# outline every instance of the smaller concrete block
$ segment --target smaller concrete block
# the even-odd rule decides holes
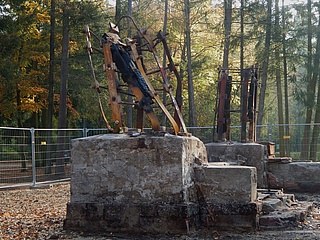
[[[208,162],[228,162],[235,163],[238,165],[255,167],[257,170],[257,183],[259,188],[263,188],[267,186],[265,186],[265,181],[264,176],[265,170],[264,157],[265,159],[264,150],[264,146],[260,144],[254,143],[242,143],[232,142],[234,143],[226,142],[221,143],[211,143],[205,144],[207,150]]]
[[[224,204],[235,203],[246,204],[255,201],[257,198],[257,177],[256,168],[252,167],[242,166],[218,166],[210,163],[206,166],[196,167],[195,170],[195,180],[197,188],[198,194],[203,197],[203,201],[208,202],[212,202],[216,204]]]
[[[279,199],[270,199],[268,200],[264,200],[263,203],[263,207],[262,209],[263,213],[269,213],[276,210],[278,208],[282,206],[283,204],[281,200]]]
[[[201,213],[201,221],[206,223],[208,227],[215,229],[226,230],[254,230],[258,228],[259,217],[258,219],[259,214],[258,214],[261,210],[261,203],[256,202],[252,202],[247,204],[222,204],[218,205],[214,204],[207,204],[200,208]]]
[[[282,188],[286,191],[297,192],[320,192],[320,177],[319,179],[320,171],[320,162],[293,162],[291,163],[287,163],[283,164],[279,163],[268,163],[268,175],[267,173],[268,180],[268,184],[270,188]]]

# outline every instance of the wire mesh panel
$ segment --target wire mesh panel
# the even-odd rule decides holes
[[[0,128],[0,185],[3,185],[7,183],[13,183],[32,182],[32,169],[31,146],[31,136],[30,129]]]
[[[52,181],[64,179],[70,177],[71,169],[70,165],[71,145],[71,140],[75,138],[83,137],[84,131],[83,129],[64,129],[60,130],[54,129],[34,129],[8,128],[0,127],[0,187],[12,184],[36,184],[37,182]]]
[[[91,136],[103,134],[108,134],[109,132],[110,131],[106,128],[98,128],[96,129],[84,129],[84,131],[85,135],[83,136]]]
[[[70,159],[71,155],[71,139],[109,133],[108,129],[104,128],[100,129],[50,129],[16,128],[0,127],[0,187],[4,187],[18,184],[34,184],[46,181],[57,181],[69,178],[71,173]],[[303,132],[305,124],[290,124],[285,136],[285,155],[295,160],[300,160]],[[269,141],[274,143],[276,147],[276,154],[279,155],[279,125],[262,125],[256,127],[260,134],[257,142],[263,141],[264,142]],[[215,128],[211,126],[207,127],[188,128],[188,130],[205,143],[212,142]],[[232,140],[239,139],[240,133],[240,126],[232,126]],[[320,144],[319,137],[312,148],[316,153],[316,161],[320,161],[320,153],[319,149]],[[312,124],[311,130],[318,124]],[[146,129],[146,131],[151,131],[151,129]]]
[[[315,158],[312,158],[313,161],[320,161],[320,140],[319,136],[312,139],[314,132],[313,130],[315,127],[320,125],[318,122],[313,124],[309,124],[310,129],[308,135],[309,135],[307,143],[304,143],[303,138],[306,124],[281,124],[283,125],[275,124],[257,126],[261,133],[260,137],[257,141],[269,141],[275,143],[276,150],[276,154],[279,155],[280,142],[279,129],[280,127],[284,128],[285,133],[283,137],[284,143],[285,155],[292,158],[294,160],[311,160],[309,159],[301,159],[301,152],[303,148],[303,144],[308,144],[308,155],[311,156],[313,150],[314,152]]]
[[[70,177],[71,169],[70,165],[71,147],[71,139],[78,138],[83,136],[83,129],[64,129],[60,130],[54,129],[36,129],[35,132],[35,157],[36,179],[37,182],[49,181],[61,179]]]

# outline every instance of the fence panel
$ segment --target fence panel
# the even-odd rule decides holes
[[[61,130],[53,129],[26,129],[8,128],[0,127],[0,187],[4,187],[10,185],[34,185],[38,183],[50,181],[60,181],[63,179],[69,179],[71,171],[70,165],[71,145],[71,140],[75,138],[84,137],[85,129],[65,129]]]
[[[50,181],[57,180],[70,177],[71,170],[70,166],[71,146],[71,140],[75,138],[83,137],[83,129],[65,129],[61,130],[53,129],[35,129],[35,158],[36,180],[37,182]],[[62,133],[58,131],[62,131]]]
[[[6,184],[28,182],[32,182],[32,168],[31,145],[31,134],[30,129],[0,128],[0,186]]]
[[[16,185],[34,185],[38,183],[45,182],[59,181],[70,177],[71,170],[70,166],[71,144],[71,139],[108,133],[108,129],[61,129],[63,130],[53,129],[14,128],[0,127],[0,188]],[[301,143],[304,127],[302,124],[293,124],[288,126],[289,131],[285,137],[285,142],[286,156],[291,157],[295,160],[300,160]],[[276,152],[279,156],[279,125],[263,125],[256,127],[260,132],[260,137],[256,142],[265,141],[275,142],[276,147]],[[213,142],[215,127],[204,127],[188,128],[188,131],[205,143]],[[240,126],[231,126],[231,141],[240,141]],[[318,138],[317,159],[315,160],[320,160],[320,142]],[[311,130],[315,126],[311,125]],[[150,132],[150,129],[145,130]]]
[[[280,157],[279,148],[280,141],[279,132],[279,127],[287,128],[284,138],[285,156],[290,157],[294,160],[309,160],[307,159],[301,159],[300,154],[301,150],[303,133],[305,124],[291,124],[287,125],[272,124],[268,125],[261,125],[257,126],[257,131],[260,131],[260,137],[255,142],[267,142],[267,141],[275,143],[276,149],[276,155]],[[190,126],[187,130],[191,132],[205,143],[212,142],[215,136],[217,136],[216,131],[213,127],[202,127],[190,128]],[[231,126],[231,141],[238,142],[242,139],[240,135],[241,131],[241,126]],[[320,138],[318,138],[316,150],[316,161],[320,161]],[[310,132],[312,133],[313,127],[320,124],[311,124],[310,128],[311,128]]]

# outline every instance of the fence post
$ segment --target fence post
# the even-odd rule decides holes
[[[87,137],[87,132],[88,132],[87,128],[83,128],[83,137]]]
[[[35,129],[33,128],[30,129],[31,135],[31,149],[32,165],[32,186],[34,187],[36,184],[36,172],[35,155]]]
[[[268,124],[267,123],[268,133],[268,141],[270,142],[271,141],[272,131],[272,125]]]

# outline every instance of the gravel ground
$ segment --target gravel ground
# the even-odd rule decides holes
[[[80,232],[70,232],[63,230],[63,223],[66,213],[66,204],[69,200],[70,194],[70,187],[68,183],[53,184],[48,188],[24,189],[0,191],[0,239],[62,239],[97,240],[108,239],[112,240],[129,239],[157,239],[161,240],[170,239],[184,240],[193,239],[219,239],[235,240],[239,239],[268,240],[274,239],[289,240],[299,239],[303,240],[308,239],[320,239],[320,213],[319,209],[320,195],[296,195],[297,199],[312,201],[315,203],[315,209],[304,223],[293,229],[288,230],[270,231],[260,231],[249,233],[245,233],[209,231],[204,231],[186,236],[176,236],[172,237],[164,236],[128,236],[110,233],[102,235],[86,235]]]

